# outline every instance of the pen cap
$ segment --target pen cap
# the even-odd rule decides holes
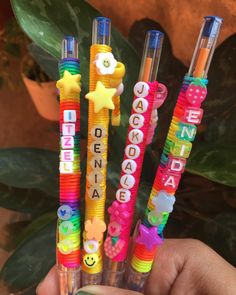
[[[103,17],[98,17],[93,20],[92,43],[93,44],[104,44],[110,46],[111,25],[111,21],[109,18]]]
[[[145,41],[140,71],[139,76],[139,81],[151,82],[156,80],[157,73],[159,64],[162,47],[164,35],[162,32],[155,30],[149,30],[151,31],[147,31]]]
[[[65,58],[78,58],[78,42],[75,37],[70,36],[66,36],[62,41],[62,49],[61,56],[62,54],[62,59]]]
[[[216,45],[220,29],[223,19],[219,17],[215,16],[206,16],[203,23],[194,52],[189,70],[188,75],[200,78],[207,78],[207,76],[210,65]]]

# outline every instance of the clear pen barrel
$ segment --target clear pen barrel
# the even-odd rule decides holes
[[[151,82],[156,80],[160,58],[164,36],[162,32],[155,30],[149,30],[151,31],[147,31],[143,53],[141,65],[139,76],[139,81]]]
[[[189,70],[188,75],[199,78],[207,78],[207,76],[210,65],[215,48],[219,33],[221,25],[223,20],[216,16],[206,16],[200,32],[198,40],[196,45],[191,63]]]
[[[67,36],[63,39],[62,44],[62,48],[61,55],[62,59],[67,58],[78,58],[78,42],[75,37],[69,36]]]
[[[93,23],[92,40],[92,44],[102,44],[110,46],[111,27],[111,21],[109,18],[103,17],[98,17],[94,19]]]

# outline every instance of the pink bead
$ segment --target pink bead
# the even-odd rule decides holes
[[[203,116],[203,110],[200,108],[190,107],[186,107],[185,109],[184,118],[185,122],[198,125],[200,124]]]
[[[205,100],[207,94],[207,90],[206,88],[199,85],[190,84],[186,92],[186,97],[188,101],[192,106],[196,107],[200,107],[202,102]]]

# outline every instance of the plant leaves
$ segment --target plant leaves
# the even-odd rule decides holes
[[[58,195],[58,154],[55,152],[44,150],[39,149],[21,148],[13,148],[9,149],[0,149],[0,182],[8,186],[11,186],[19,188],[30,188],[37,189],[51,195],[56,196]]]
[[[1,184],[0,185],[0,207],[24,213],[28,213],[34,216],[38,215],[56,208],[57,204],[56,198],[53,198],[40,191],[31,189],[23,189],[11,187]]]
[[[40,66],[45,73],[54,81],[58,80],[59,79],[58,64],[58,59],[51,55],[41,48],[34,43],[30,43],[32,44],[29,44],[28,49],[30,53],[34,59]]]
[[[187,165],[187,169],[189,172],[201,175],[211,180],[230,186],[236,187],[236,165],[235,152],[235,148],[230,146],[224,146],[212,144],[206,144],[204,145],[195,145],[194,151],[188,161]]]
[[[49,222],[48,224],[38,231],[37,231],[28,238],[23,241],[17,248],[11,257],[7,261],[2,270],[0,274],[0,277],[8,287],[10,292],[15,292],[26,289],[30,286],[35,286],[39,283],[49,270],[55,263],[55,234],[56,222]]]

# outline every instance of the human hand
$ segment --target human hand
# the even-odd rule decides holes
[[[174,295],[231,295],[236,294],[236,269],[227,262],[213,250],[201,242],[196,240],[188,239],[167,239],[159,249],[154,262],[152,271],[147,282],[145,292],[146,295],[165,295],[169,294]],[[78,295],[140,295],[141,293],[111,287],[101,286],[87,286],[79,290]],[[55,266],[48,274],[42,283],[37,287],[37,295],[59,295],[58,279]]]

